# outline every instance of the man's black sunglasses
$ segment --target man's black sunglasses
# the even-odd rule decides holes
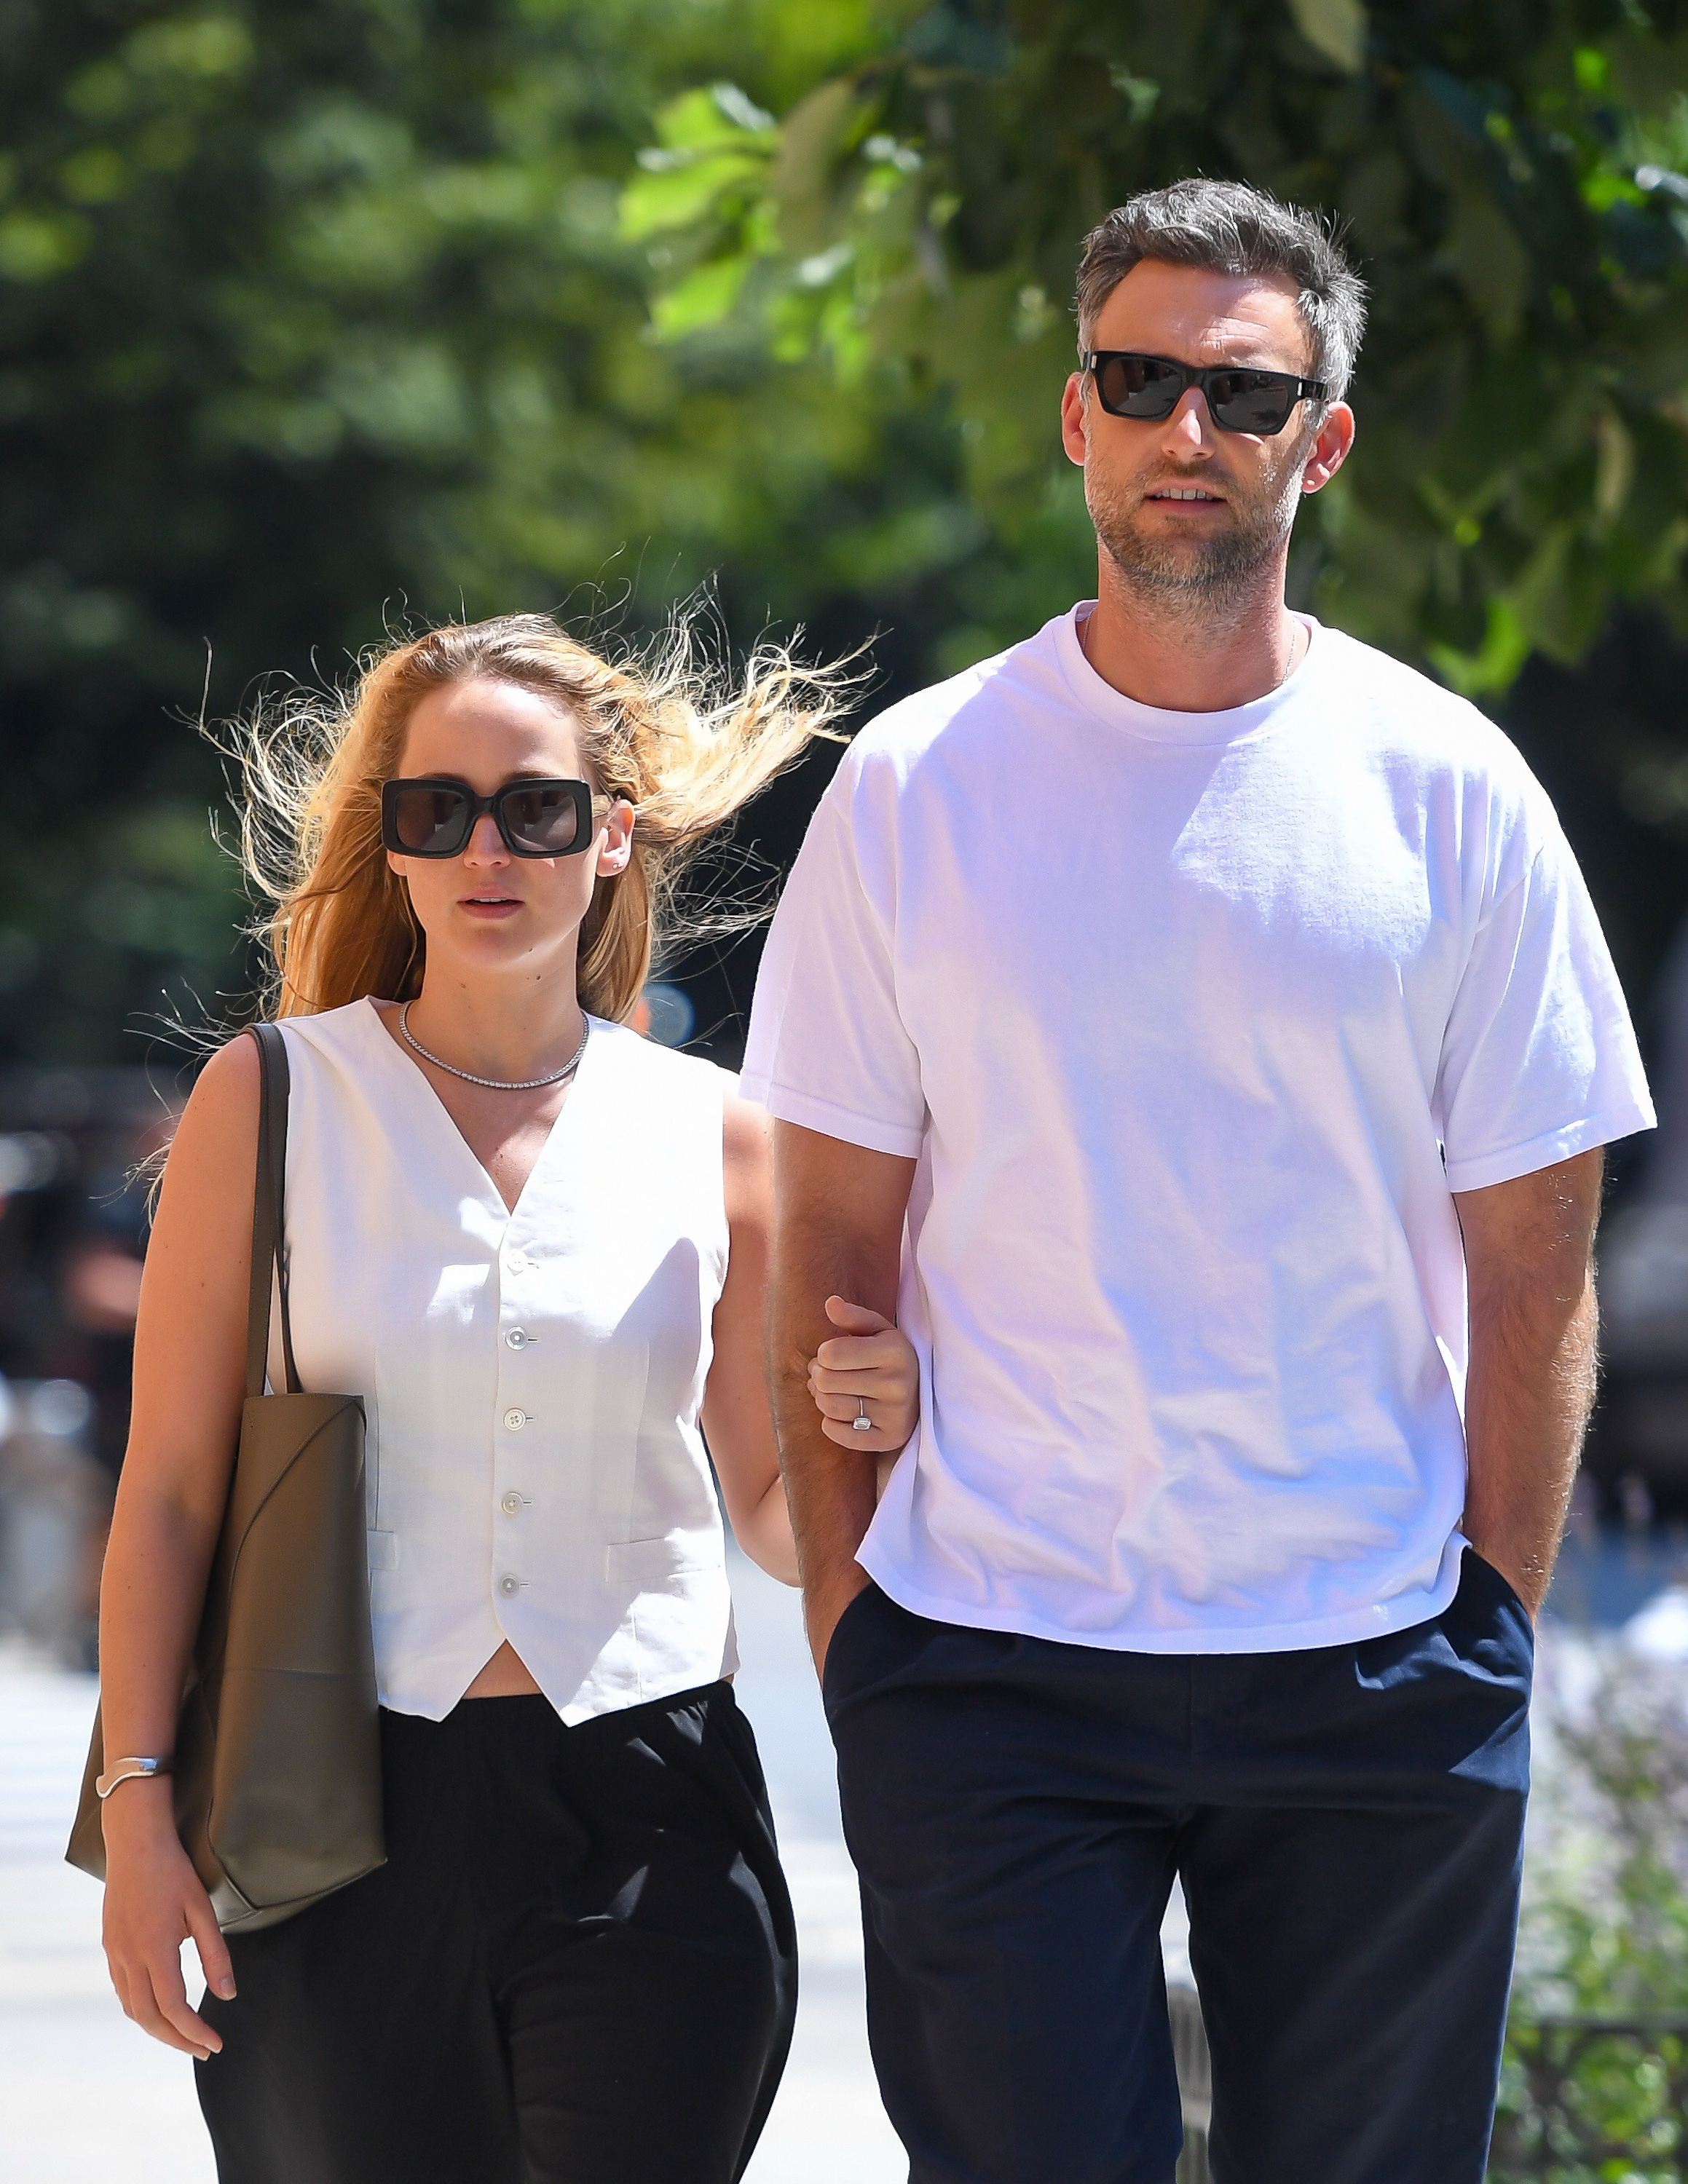
[[[1327,383],[1281,372],[1236,366],[1194,367],[1174,360],[1133,352],[1107,351],[1087,353],[1083,367],[1093,376],[1102,407],[1111,415],[1146,421],[1160,421],[1171,415],[1188,387],[1201,389],[1215,425],[1223,430],[1272,437],[1282,431],[1300,399],[1323,400]]]
[[[580,780],[519,777],[506,783],[489,796],[478,797],[465,783],[443,778],[390,779],[382,788],[382,838],[388,850],[412,857],[456,857],[466,849],[480,816],[490,811],[506,848],[515,855],[533,858],[566,856],[584,852],[594,838],[594,811],[622,800],[595,794],[588,783]]]

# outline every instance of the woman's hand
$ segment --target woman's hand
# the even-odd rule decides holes
[[[208,1897],[175,1831],[167,1780],[125,1782],[115,1790],[103,1809],[107,1856],[103,1940],[113,1983],[126,2014],[154,2038],[201,2061],[221,2050],[221,2038],[187,2003],[179,1953],[183,1940],[193,1940],[209,1989],[226,1999],[235,1994],[232,1961]]]
[[[823,1416],[823,1431],[833,1441],[866,1455],[899,1453],[912,1436],[919,1416],[919,1368],[913,1347],[892,1322],[869,1309],[835,1295],[826,1301],[826,1315],[841,1334],[823,1343],[809,1368],[808,1389]],[[871,1431],[857,1425],[864,1414],[871,1422]]]

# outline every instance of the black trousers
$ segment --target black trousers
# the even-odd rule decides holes
[[[871,1586],[846,1608],[824,1666],[847,1836],[862,1879],[871,2047],[888,2113],[911,2156],[911,2184],[1171,2184],[1182,2132],[1158,1936],[1174,1873],[1182,1876],[1214,2070],[1210,2158],[1216,2184],[1480,2184],[1485,2165],[1513,1952],[1526,1791],[1532,1638],[1523,1606],[1495,1571],[1467,1552],[1456,1601],[1434,1623],[1357,1644],[1275,1655],[1174,1657],[1126,1654],[956,1628],[908,1614]]]
[[[442,1724],[386,1712],[382,1719],[388,1864],[281,1926],[230,1939],[238,1995],[203,2005],[226,2043],[196,2074],[223,2184],[733,2184],[748,2162],[785,2065],[796,2009],[795,1931],[753,1737],[725,1682],[566,1727],[540,1696],[464,1700]]]

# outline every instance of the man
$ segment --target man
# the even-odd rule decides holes
[[[1077,284],[1081,358],[1060,419],[1099,539],[1098,602],[875,721],[852,746],[819,810],[769,939],[744,1078],[778,1118],[772,1374],[812,1640],[836,1745],[846,1830],[862,1877],[874,2057],[916,2184],[1170,2184],[1181,2137],[1157,1938],[1173,1875],[1182,1876],[1215,2074],[1210,2156],[1222,2184],[1477,2184],[1484,2170],[1515,1932],[1534,1616],[1548,1583],[1594,1380],[1590,1256],[1604,1144],[1652,1123],[1632,1031],[1587,894],[1547,799],[1504,736],[1472,708],[1386,657],[1285,608],[1284,570],[1294,511],[1348,456],[1364,290],[1322,223],[1242,186],[1194,181],[1127,203],[1089,237]],[[824,1428],[805,1388],[832,1291],[897,1312],[923,1359],[923,1425],[880,1502],[821,1358]]]

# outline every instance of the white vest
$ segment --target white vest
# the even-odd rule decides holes
[[[712,1681],[737,1668],[719,1508],[698,1423],[729,1249],[723,1184],[723,1072],[595,1018],[577,1080],[511,1214],[426,1080],[366,1001],[283,1023],[291,1072],[286,1217],[292,1320],[299,1374],[305,1389],[361,1394],[367,1414],[367,1493],[372,1621],[381,1701],[393,1710],[441,1719],[506,1637],[567,1724]],[[271,1377],[282,1385],[276,1341]]]

